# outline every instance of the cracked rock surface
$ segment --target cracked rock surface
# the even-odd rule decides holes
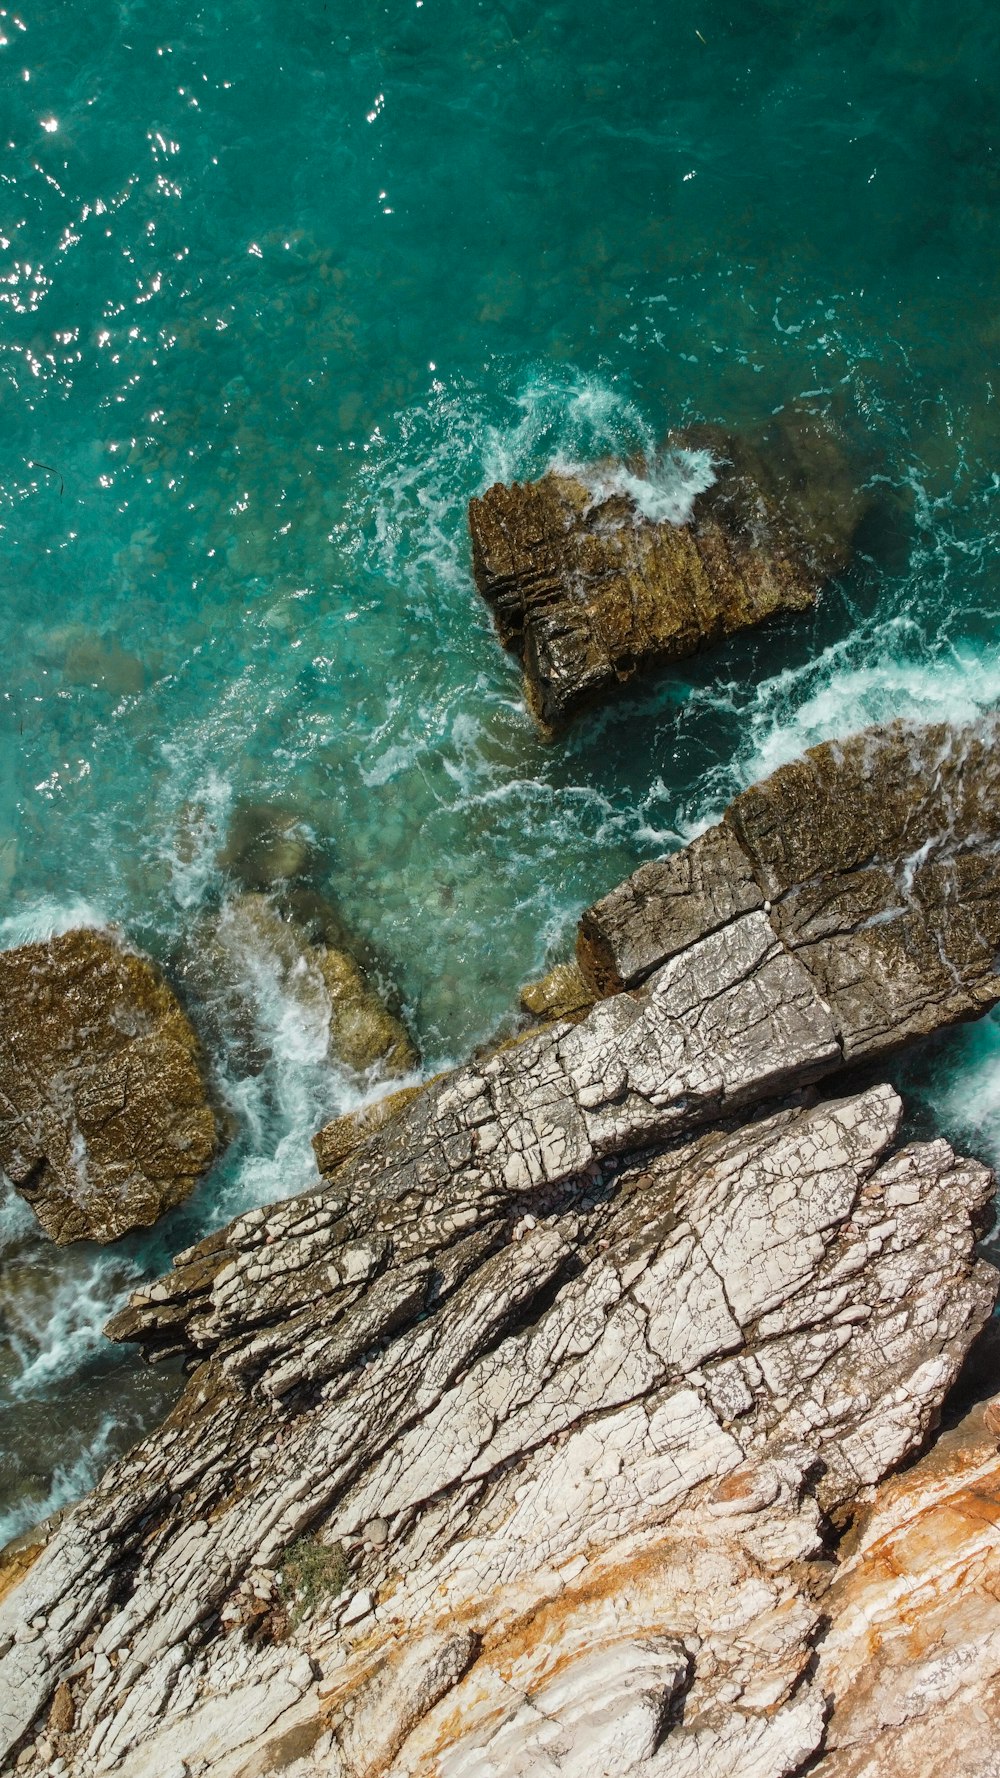
[[[833,1778],[903,1778],[934,1697],[961,1711],[989,1696],[1000,1620],[989,1564],[991,1454],[977,1445],[963,1494],[943,1439],[937,1482],[884,1479],[920,1449],[997,1295],[997,1273],[975,1252],[994,1181],[942,1141],[901,1142],[901,1101],[887,1084],[820,1098],[815,1085],[843,1065],[998,998],[986,965],[993,844],[988,762],[960,732],[887,730],[814,754],[739,800],[719,828],[598,904],[608,959],[637,982],[395,1102],[350,1138],[335,1126],[316,1146],[326,1174],[313,1191],[245,1216],[177,1258],[172,1273],[136,1294],[110,1331],[190,1364],[187,1389],[163,1426],[110,1470],[0,1600],[0,1758],[37,1778],[61,1758],[74,1776],[213,1778],[703,1778],[782,1778],[817,1768]],[[913,891],[901,917],[918,959],[935,952],[923,997],[897,967],[874,1003],[831,988],[837,954],[858,937],[835,897],[873,868]],[[896,821],[882,780],[879,827],[863,838],[868,776],[904,756],[939,788]],[[794,772],[815,789],[814,810],[843,797],[828,869],[814,820],[794,818]],[[927,1598],[927,1670],[907,1682],[908,1599]],[[867,1506],[871,1513],[835,1562],[836,1528]],[[981,901],[950,894],[951,870]],[[893,937],[892,918],[859,929]],[[866,1766],[874,1741],[890,1763]]]
[[[844,1100],[795,1107],[593,1167],[552,1189],[436,1204],[407,1181],[378,1199],[362,1183],[308,1199],[242,1220],[240,1261],[229,1259],[188,1331],[208,1352],[165,1427],[110,1470],[0,1606],[0,1721],[5,1747],[15,1750],[64,1682],[72,1695],[73,1730],[44,1729],[29,1772],[58,1745],[71,1749],[74,1773],[163,1771],[183,1756],[192,1773],[247,1774],[281,1735],[311,1736],[308,1770],[326,1774],[497,1774],[621,1772],[790,1773],[821,1745],[824,1697],[807,1672],[821,1613],[799,1569],[822,1554],[822,1518],[873,1485],[919,1443],[996,1295],[996,1274],[973,1253],[973,1229],[992,1190],[989,1172],[938,1142],[896,1147],[900,1102],[884,1085]],[[349,1586],[278,1643],[255,1642],[240,1603],[304,1530],[347,1552]],[[240,1303],[282,1305],[252,1331]]]
[[[993,715],[972,727],[890,725],[817,747],[736,798],[719,824],[667,859],[646,865],[582,916],[577,956],[584,974],[602,994],[632,986],[753,910],[766,909],[770,928],[822,998],[847,1060],[875,1057],[952,1022],[976,1016],[997,1001],[1000,940],[1000,719]]]
[[[84,1239],[106,1242],[152,1221],[183,1200],[215,1156],[216,1128],[200,1073],[198,1040],[171,991],[150,962],[121,946],[112,933],[80,930],[0,953],[0,1163],[47,1233],[59,1244]]]
[[[544,731],[551,732],[634,676],[664,666],[779,613],[807,610],[824,579],[850,559],[850,537],[863,507],[834,441],[806,422],[762,450],[707,428],[679,435],[670,442],[675,452],[701,448],[711,453],[716,480],[696,496],[685,522],[652,515],[635,494],[650,466],[630,474],[611,464],[598,465],[589,473],[549,473],[535,483],[496,484],[469,505],[475,584],[492,611],[500,642],[521,659],[527,703]],[[802,464],[818,452],[823,456],[831,509],[821,514]]]
[[[817,1680],[837,1700],[816,1774],[824,1778],[987,1778],[1000,1768],[1000,1548],[996,1532],[1000,1503],[1000,1397],[969,1412],[915,1467],[885,1484],[862,1522],[824,1604],[830,1625],[820,1652]]]

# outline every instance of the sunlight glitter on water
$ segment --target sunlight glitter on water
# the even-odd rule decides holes
[[[9,945],[82,921],[112,919],[168,969],[227,889],[216,855],[240,802],[279,802],[308,824],[325,859],[319,887],[378,953],[432,1068],[464,1055],[512,1008],[519,984],[566,949],[580,908],[643,860],[681,843],[747,782],[813,742],[895,714],[968,720],[1000,698],[992,286],[997,182],[991,156],[998,19],[963,0],[944,17],[917,3],[702,6],[695,29],[649,6],[390,4],[382,8],[148,5],[94,13],[30,0],[12,64],[0,62],[9,172],[0,236],[0,368],[7,392],[0,504],[6,680],[0,696],[0,937]],[[801,623],[736,641],[606,709],[553,748],[539,741],[471,582],[465,504],[494,480],[645,455],[644,498],[681,515],[692,482],[661,455],[669,432],[695,420],[751,428],[797,403],[835,417],[873,497],[855,566]],[[297,1189],[312,1176],[311,1131],[366,1088],[301,1052],[300,1031],[256,983],[271,1059],[259,1077],[214,1057],[237,1141],[185,1211],[110,1256],[53,1256],[16,1215],[2,1261],[22,1304],[4,1324],[0,1441],[27,1453],[4,1498],[34,1503],[158,1410],[95,1331],[128,1281],[243,1206]],[[930,1094],[947,1130],[1000,1153],[992,1024],[942,1050]],[[118,1432],[108,1405],[134,1392]]]

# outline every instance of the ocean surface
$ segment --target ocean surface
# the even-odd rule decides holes
[[[324,859],[321,886],[394,981],[429,1071],[463,1057],[511,1011],[520,984],[566,952],[579,909],[641,861],[682,844],[742,786],[814,742],[893,715],[970,720],[1000,699],[1000,450],[997,431],[1000,11],[985,0],[693,0],[558,0],[398,0],[358,7],[340,0],[28,1],[0,11],[0,640],[0,942],[8,945],[82,922],[113,921],[168,969],[226,886],[216,856],[240,804],[278,804],[306,823]],[[834,418],[873,497],[856,563],[809,617],[741,639],[660,678],[547,747],[538,739],[471,580],[465,503],[494,480],[660,445],[671,428],[699,419],[750,429],[795,406]],[[273,983],[254,986],[272,1060],[252,1078],[224,1048],[212,1055],[218,1088],[237,1121],[234,1142],[182,1212],[111,1249],[54,1249],[11,1193],[0,1208],[0,1539],[75,1494],[157,1415],[178,1385],[104,1342],[100,1325],[135,1280],[239,1209],[298,1190],[314,1177],[309,1135],[365,1089],[327,1066]],[[1000,1161],[1000,1024],[989,1018],[902,1067],[914,1104],[951,1137]]]

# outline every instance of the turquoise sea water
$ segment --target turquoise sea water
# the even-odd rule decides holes
[[[240,799],[296,810],[325,850],[325,890],[388,964],[429,1068],[464,1055],[511,1008],[518,984],[566,949],[579,908],[645,858],[677,845],[745,783],[814,741],[896,713],[968,719],[1000,698],[997,393],[1000,14],[983,0],[815,0],[565,2],[413,0],[349,7],[340,0],[227,0],[227,4],[28,2],[0,12],[0,626],[6,670],[0,695],[0,940],[6,944],[82,920],[113,919],[166,965],[223,886],[214,852]],[[809,619],[735,643],[646,688],[548,748],[537,739],[471,582],[464,506],[490,481],[656,442],[691,418],[751,427],[795,403],[835,416],[876,501],[856,564]],[[95,1465],[149,1421],[172,1386],[102,1348],[100,1324],[129,1282],[216,1221],[309,1182],[311,1131],[358,1095],[292,1032],[279,996],[262,1008],[276,1056],[255,1081],[215,1058],[239,1134],[182,1214],[109,1252],[49,1248],[15,1199],[0,1211],[0,1536],[86,1485]],[[1000,1159],[1000,1028],[988,1021],[941,1044],[912,1080],[947,1133]]]

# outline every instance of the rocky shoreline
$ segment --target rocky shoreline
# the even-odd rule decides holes
[[[535,1022],[493,1053],[318,1135],[319,1187],[242,1218],[178,1257],[169,1276],[137,1293],[109,1330],[155,1357],[183,1355],[190,1379],[173,1413],[51,1531],[7,1555],[0,1577],[0,1740],[6,1771],[183,1778],[518,1778],[522,1774],[761,1778],[993,1772],[999,1759],[1000,1613],[993,1574],[1000,1465],[989,1328],[999,1276],[977,1252],[995,1182],[941,1140],[902,1142],[900,1100],[876,1069],[890,1051],[1000,1001],[1000,794],[996,720],[970,730],[889,727],[818,749],[736,799],[722,823],[664,862],[644,867],[582,917],[577,960],[525,995]],[[929,1444],[976,1342],[988,1354],[966,1418]]]

